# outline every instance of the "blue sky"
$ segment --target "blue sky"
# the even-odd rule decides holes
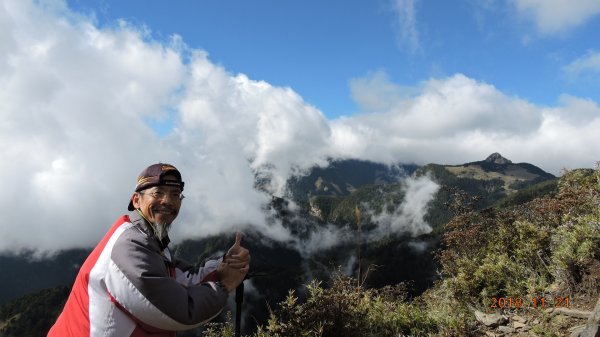
[[[496,151],[516,163],[528,162],[558,176],[565,169],[595,166],[600,159],[600,37],[600,0],[493,0],[419,1],[415,0],[343,1],[218,1],[0,0],[0,127],[0,184],[5,192],[0,197],[0,251],[24,248],[52,250],[93,245],[104,233],[105,227],[82,226],[93,213],[99,223],[109,224],[126,209],[135,180],[142,168],[159,161],[174,164],[186,178],[186,204],[173,231],[173,239],[215,234],[250,227],[279,240],[289,240],[291,234],[280,224],[269,224],[263,210],[271,195],[286,196],[286,180],[316,165],[327,166],[330,159],[362,159],[392,165],[400,163],[456,165],[481,160]],[[436,185],[433,181],[408,181],[409,196],[425,207]],[[401,231],[427,227],[418,216],[418,224],[403,222],[386,229]],[[269,195],[255,189],[256,175],[270,177]],[[11,223],[20,222],[25,213],[29,221],[15,230]],[[401,208],[392,214],[397,219],[407,218]],[[13,195],[21,196],[15,205]]]
[[[68,0],[69,5],[74,9],[95,17],[100,28],[114,26],[122,19],[134,25],[146,27],[150,32],[148,38],[165,41],[172,35],[179,35],[190,48],[205,50],[212,61],[223,66],[231,73],[243,73],[255,80],[263,80],[277,86],[289,86],[331,118],[354,114],[360,110],[352,98],[349,82],[377,71],[384,71],[392,82],[411,87],[432,77],[442,77],[460,73],[492,85],[508,95],[517,96],[541,105],[554,105],[562,93],[600,101],[600,82],[597,67],[595,76],[570,76],[564,68],[587,53],[600,51],[600,16],[596,14],[577,24],[562,23],[561,18],[555,18],[557,28],[540,28],[540,20],[533,13],[518,9],[517,1],[412,1],[406,0],[310,1],[156,1]],[[585,12],[572,15],[585,17]]]

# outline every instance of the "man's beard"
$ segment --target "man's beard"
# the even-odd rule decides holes
[[[151,226],[156,237],[161,241],[166,237],[168,236],[168,233],[170,229],[171,223],[167,224],[159,223],[158,222],[151,225]]]

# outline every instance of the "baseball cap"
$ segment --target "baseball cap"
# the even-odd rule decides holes
[[[139,192],[148,188],[156,186],[171,186],[180,188],[182,192],[184,188],[184,183],[182,180],[180,172],[172,165],[164,163],[158,163],[149,166],[142,171],[138,177],[135,189],[135,192]],[[177,181],[163,179],[167,174],[175,177]],[[128,206],[128,211],[133,211],[134,207],[131,199]]]

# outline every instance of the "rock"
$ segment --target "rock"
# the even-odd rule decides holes
[[[530,328],[527,324],[516,321],[513,321],[513,328],[517,329],[521,329],[522,330],[526,328],[526,327],[530,329]]]
[[[551,312],[551,316],[559,315],[563,315],[571,317],[586,319],[590,317],[592,313],[587,311],[583,311],[570,309],[566,308],[556,308]]]
[[[503,165],[504,164],[509,164],[513,163],[509,160],[505,158],[498,153],[496,152],[487,157],[485,161],[487,162],[491,162],[491,163]]]
[[[493,313],[495,314],[486,314],[475,309],[474,313],[477,320],[478,321],[488,327],[494,328],[495,327],[499,326],[499,325],[507,323],[507,318],[499,314]]]
[[[581,333],[585,330],[585,325],[581,326],[579,326],[568,329],[572,332],[570,336],[571,337],[581,337]]]
[[[527,319],[524,318],[518,315],[514,315],[511,317],[511,321],[516,322],[523,323],[527,323]]]
[[[581,325],[569,328],[569,330],[571,333],[570,337],[579,337],[581,334],[585,329],[585,324],[583,325]]]
[[[539,337],[538,335],[532,332],[520,332],[515,335],[512,336],[521,337]]]
[[[594,311],[592,311],[590,315],[587,323],[584,330],[577,336],[582,337],[600,337],[600,297],[595,307]]]
[[[568,329],[571,332],[573,332],[577,330],[583,330],[585,328],[585,324],[581,325],[580,325],[572,327]]]
[[[506,326],[498,326],[497,330],[503,333],[512,333],[516,332],[516,330],[510,327]]]
[[[501,336],[497,334],[489,331],[486,331],[485,334],[487,337],[498,337]]]

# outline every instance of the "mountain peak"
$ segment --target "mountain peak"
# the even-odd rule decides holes
[[[510,164],[513,162],[505,158],[500,154],[496,152],[487,157],[484,162],[488,162],[496,164]]]

